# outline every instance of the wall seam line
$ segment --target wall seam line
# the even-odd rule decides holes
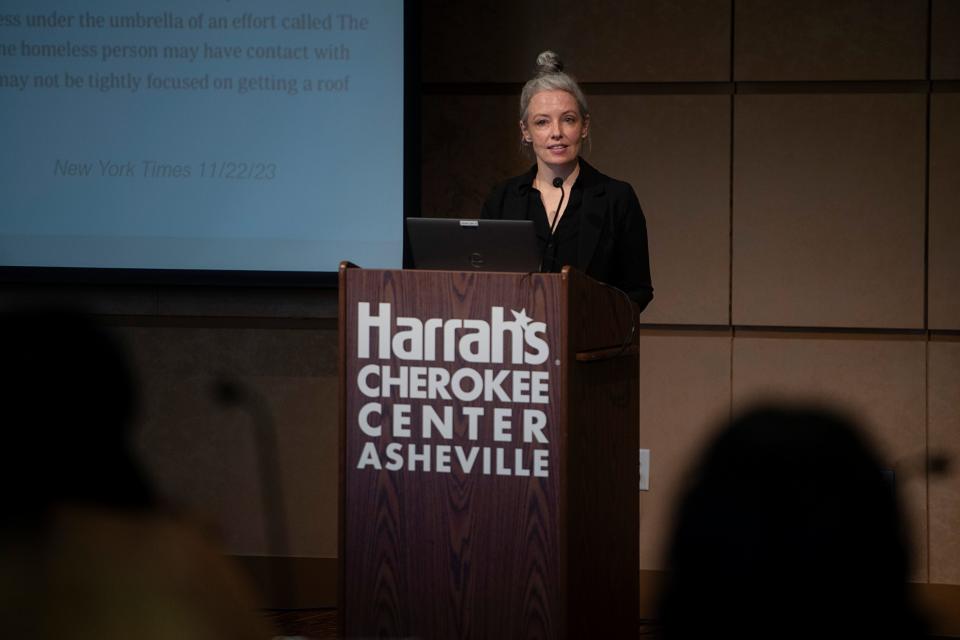
[[[728,192],[728,316],[727,320],[729,327],[729,395],[728,414],[729,420],[733,420],[734,404],[735,349],[736,329],[733,322],[733,297],[734,275],[733,266],[734,250],[734,180],[736,97],[737,89],[735,69],[736,25],[736,0],[731,0],[730,9],[730,40],[729,63],[729,81],[731,89],[729,106],[730,110],[729,127]]]
[[[929,294],[930,180],[930,174],[932,83],[932,42],[933,0],[928,0],[927,7],[926,77],[928,88],[925,98],[925,145],[924,168],[924,241],[923,254],[924,258],[923,271],[923,325],[926,332],[926,340],[924,344],[924,362],[923,377],[924,397],[923,412],[925,461],[924,470],[925,494],[925,535],[926,539],[925,570],[926,582],[930,583],[932,569],[930,481],[929,465],[930,455],[930,386],[929,373],[930,349]]]

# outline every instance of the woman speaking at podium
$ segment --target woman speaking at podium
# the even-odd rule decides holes
[[[495,187],[483,206],[481,217],[485,219],[533,220],[542,256],[542,271],[557,272],[565,265],[570,265],[601,281],[624,291],[642,310],[653,299],[645,219],[634,191],[630,185],[602,174],[580,157],[582,144],[589,136],[590,116],[584,95],[575,80],[563,71],[563,64],[555,53],[546,50],[537,57],[537,73],[523,87],[520,100],[521,145],[532,150],[536,163],[527,173],[510,179]]]

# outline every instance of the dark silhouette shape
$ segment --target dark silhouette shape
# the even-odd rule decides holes
[[[884,473],[879,459],[851,421],[835,413],[809,408],[767,408],[752,409],[717,434],[692,473],[678,509],[668,558],[669,572],[661,597],[659,619],[663,638],[705,638],[720,634],[741,638],[922,638],[924,630],[907,596],[908,556],[894,489]]]
[[[118,342],[90,316],[70,311],[41,309],[0,314],[2,438],[0,445],[0,496],[3,500],[0,535],[0,637],[127,639],[195,638],[199,640],[258,640],[273,635],[256,610],[258,603],[246,579],[206,534],[157,501],[133,454],[129,441],[137,404],[137,390],[131,368]]]
[[[0,396],[2,423],[0,450],[0,488],[3,499],[3,519],[31,519],[61,505],[101,506],[111,508],[146,508],[154,505],[154,495],[131,451],[129,440],[132,423],[136,413],[138,394],[131,367],[118,341],[90,316],[71,310],[35,309],[0,313]]]

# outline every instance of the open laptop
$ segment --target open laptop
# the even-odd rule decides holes
[[[406,222],[414,268],[467,271],[534,272],[539,270],[541,257],[532,221],[428,218],[408,218]]]

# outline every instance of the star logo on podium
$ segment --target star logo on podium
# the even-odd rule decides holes
[[[526,315],[526,311],[525,308],[518,312],[512,309],[511,312],[514,317],[514,321],[521,325],[521,326],[526,327],[533,319]]]

